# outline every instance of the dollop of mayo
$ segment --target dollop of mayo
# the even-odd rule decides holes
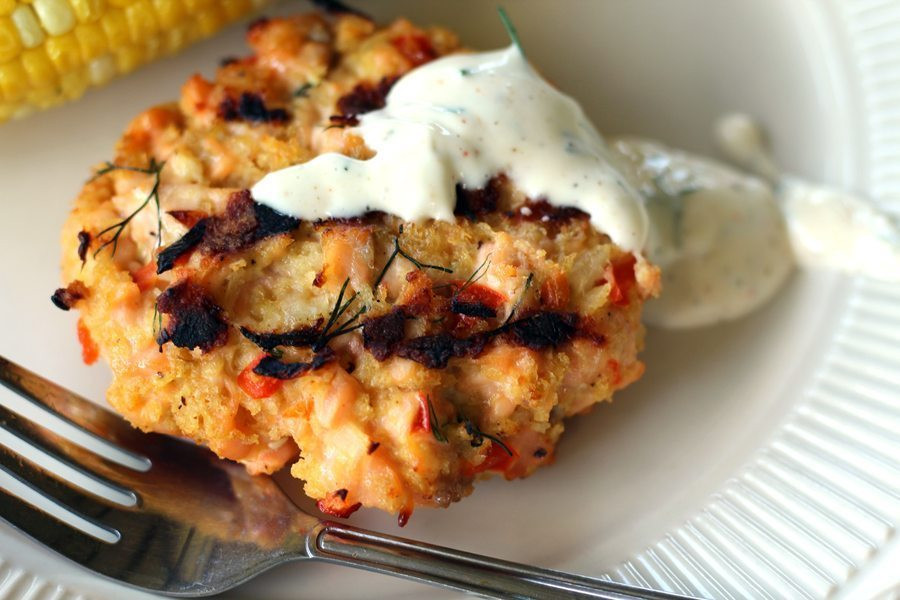
[[[800,266],[836,269],[852,275],[862,275],[889,282],[900,282],[900,219],[881,210],[869,199],[832,187],[809,182],[797,177],[783,174],[777,169],[758,123],[747,115],[737,113],[723,116],[716,124],[716,138],[723,152],[736,164],[769,180],[772,184],[788,229],[794,256]]]
[[[483,187],[491,177],[503,172],[530,198],[543,199],[554,205],[578,208],[590,215],[592,224],[625,250],[641,252],[647,236],[647,217],[640,196],[611,162],[609,149],[575,100],[559,92],[538,75],[515,46],[499,51],[448,56],[423,65],[399,79],[386,98],[385,108],[362,115],[359,126],[353,129],[376,154],[368,160],[358,160],[336,153],[326,153],[306,162],[268,174],[250,190],[255,200],[283,213],[308,221],[356,216],[372,211],[383,211],[409,221],[454,220],[456,184],[473,189]]]
[[[659,298],[648,301],[644,308],[644,321],[650,324],[671,328],[697,327],[735,318],[751,312],[769,300],[786,280],[794,265],[788,235],[770,186],[759,178],[747,175],[716,161],[669,148],[653,140],[625,137],[612,140],[610,146],[620,157],[622,169],[645,199],[649,220],[649,235],[645,250],[646,257],[662,269],[662,292]]]

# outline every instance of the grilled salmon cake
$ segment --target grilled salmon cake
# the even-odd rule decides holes
[[[658,288],[658,270],[594,227],[586,213],[528,197],[502,172],[476,190],[457,185],[455,219],[409,222],[375,211],[352,218],[308,222],[279,212],[255,200],[248,189],[268,173],[331,152],[366,160],[375,154],[352,129],[359,116],[383,106],[390,87],[409,70],[461,49],[455,35],[442,28],[421,29],[402,19],[381,28],[359,15],[312,15],[256,21],[246,33],[253,55],[224,61],[211,81],[195,75],[184,85],[179,102],[150,108],[130,123],[110,162],[100,166],[81,192],[62,233],[64,286],[52,296],[58,307],[79,310],[78,333],[87,363],[102,355],[114,374],[107,401],[138,428],[190,438],[255,473],[271,473],[287,465],[326,514],[345,517],[363,505],[399,514],[402,525],[416,506],[446,506],[472,492],[474,480],[496,473],[516,479],[551,461],[566,418],[585,411],[641,377],[642,305]]]

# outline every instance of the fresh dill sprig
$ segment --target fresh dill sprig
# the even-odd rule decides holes
[[[524,298],[533,282],[534,274],[530,272],[525,282],[523,289],[504,322],[503,326],[507,325],[518,310],[522,303]]]
[[[484,432],[477,428],[468,417],[463,417],[463,421],[466,432],[472,437],[470,444],[474,447],[480,447],[483,443],[483,439],[486,438],[499,445],[509,456],[513,456],[512,450],[498,437],[488,433]]]
[[[332,328],[358,297],[359,293],[355,292],[344,302],[344,296],[350,280],[348,277],[343,283],[336,301],[329,318],[318,339],[312,347],[314,351],[319,351],[333,339],[339,336],[349,332],[362,326],[362,324],[353,325],[361,315],[367,311],[369,307],[363,306],[351,317],[332,331]]]
[[[411,262],[415,266],[420,270],[425,269],[432,269],[447,273],[453,273],[452,269],[438,265],[434,265],[422,262],[414,258],[401,248],[398,240],[403,233],[403,228],[401,225],[398,233],[394,238],[394,249],[382,269],[372,286],[372,290],[376,290],[383,279],[394,260],[399,255]]]
[[[456,293],[453,297],[457,297],[465,290],[484,276],[490,268],[491,260],[491,254],[488,254],[484,261],[477,267]]]
[[[162,245],[162,228],[161,209],[159,196],[160,176],[165,162],[158,162],[152,157],[148,167],[144,168],[131,166],[119,165],[110,162],[106,162],[105,166],[96,172],[90,181],[94,180],[113,171],[121,170],[153,175],[154,181],[150,192],[144,200],[135,210],[122,220],[100,231],[96,236],[98,240],[107,233],[114,232],[110,238],[104,241],[95,251],[93,255],[96,258],[102,250],[108,246],[112,246],[112,256],[116,254],[119,238],[126,227],[153,199],[155,203],[157,216],[157,249]]]
[[[446,443],[448,440],[446,436],[442,431],[432,402],[430,396],[426,396],[426,400],[429,413],[429,418],[432,434],[438,442]]]
[[[310,90],[317,86],[311,82],[306,82],[294,91],[293,94],[294,97],[300,97],[304,98],[308,97]]]
[[[510,18],[502,6],[498,6],[497,11],[498,9],[499,16],[505,29],[511,40],[523,57],[525,54],[519,37],[517,31]]]

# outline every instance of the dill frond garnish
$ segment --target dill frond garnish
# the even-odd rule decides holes
[[[503,326],[507,325],[518,310],[522,303],[526,294],[533,282],[534,274],[530,272],[519,296],[519,297],[504,322]]]
[[[382,269],[372,286],[372,290],[376,290],[383,279],[394,260],[399,255],[411,262],[418,270],[431,269],[451,274],[454,273],[452,269],[438,265],[435,265],[422,262],[413,257],[400,247],[399,239],[403,232],[403,228],[401,224],[397,235],[394,238],[394,249]]]
[[[131,166],[119,165],[110,162],[106,162],[105,166],[97,171],[91,179],[92,181],[113,171],[130,171],[154,176],[154,181],[150,192],[140,205],[131,213],[122,220],[100,231],[96,236],[98,240],[108,233],[113,232],[112,236],[101,244],[92,255],[96,258],[102,250],[112,245],[112,256],[116,253],[119,238],[124,230],[131,221],[153,200],[156,206],[157,220],[157,249],[162,245],[162,225],[160,201],[159,197],[160,175],[166,162],[158,162],[152,157],[148,166],[144,168]]]
[[[357,298],[359,294],[355,292],[344,302],[344,296],[350,281],[348,277],[343,283],[336,301],[329,318],[318,339],[312,346],[313,351],[319,351],[335,338],[361,327],[364,324],[356,323],[360,316],[368,310],[368,307],[364,306],[357,310],[356,313],[334,329],[332,329]]]
[[[483,444],[484,438],[486,438],[499,445],[509,456],[513,456],[512,450],[498,437],[488,433],[484,432],[477,428],[468,417],[463,417],[463,422],[466,433],[472,437],[470,444],[474,447],[479,447]]]
[[[469,287],[480,279],[486,274],[490,267],[491,261],[491,254],[488,254],[484,261],[477,267],[456,293],[453,297],[457,297]]]
[[[512,42],[523,56],[525,55],[518,33],[510,18],[503,7],[498,6],[497,11],[498,9],[499,16]]]
[[[442,431],[432,402],[430,396],[426,396],[426,400],[429,413],[428,417],[430,422],[430,427],[434,437],[439,442],[445,443],[449,441],[446,436]]]
[[[309,91],[317,86],[313,83],[307,82],[302,85],[293,92],[293,97],[301,97],[305,98],[309,96]]]

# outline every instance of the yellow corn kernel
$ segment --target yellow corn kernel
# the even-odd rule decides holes
[[[46,32],[54,36],[62,35],[72,30],[76,24],[76,19],[71,7],[66,0],[33,0],[32,5],[40,20],[41,24]]]
[[[19,100],[26,94],[29,88],[28,80],[28,76],[21,62],[17,60],[5,63],[0,65],[0,90],[2,90],[5,100],[13,102]]]
[[[135,69],[146,60],[144,47],[137,45],[127,45],[116,50],[116,63],[119,73],[127,73]]]
[[[189,13],[193,13],[198,10],[210,4],[212,0],[183,0],[186,8]]]
[[[129,43],[129,33],[127,21],[122,10],[118,9],[112,9],[105,13],[101,20],[101,25],[106,35],[110,48],[114,50]]]
[[[58,73],[63,75],[78,68],[82,65],[83,59],[79,44],[73,32],[57,37],[49,38],[45,44],[45,49],[48,57],[55,67]]]
[[[132,41],[140,44],[154,37],[158,30],[158,24],[152,6],[148,0],[139,0],[124,9],[125,15],[128,25]]]
[[[62,75],[60,79],[60,86],[67,99],[74,99],[80,97],[86,89],[89,83],[87,73],[82,69],[76,69]]]
[[[183,5],[180,0],[153,0],[153,4],[161,27],[165,30],[178,26],[185,17]]]
[[[41,87],[32,90],[25,96],[28,103],[39,108],[48,108],[54,105],[58,104],[64,100],[64,96],[60,94],[57,88],[55,86],[51,87]]]
[[[93,85],[100,85],[106,83],[117,74],[116,66],[116,62],[114,58],[111,54],[105,54],[90,61],[88,65],[88,75]]]
[[[22,55],[21,60],[30,81],[34,87],[49,87],[57,80],[57,74],[44,49],[43,48],[27,49]]]
[[[6,17],[0,17],[0,63],[8,61],[19,55],[22,49],[22,45],[20,39],[16,26],[10,18]]]
[[[74,34],[78,41],[82,56],[85,61],[88,61],[99,56],[108,50],[107,39],[101,27],[95,23],[85,23],[76,27]]]
[[[202,37],[210,36],[224,25],[225,17],[218,4],[212,4],[202,11],[196,18],[200,33]]]
[[[78,21],[85,23],[93,22],[101,18],[105,8],[105,4],[104,0],[68,0],[71,4]]]
[[[23,44],[26,48],[34,48],[40,45],[45,39],[45,33],[41,28],[37,18],[30,6],[24,4],[19,6],[11,13],[11,18],[17,29],[21,40]]]
[[[232,20],[236,19],[250,11],[252,7],[250,1],[251,0],[222,0],[221,4],[224,11],[227,16],[228,20]]]
[[[12,13],[16,6],[15,0],[0,0],[0,15],[4,16]],[[1,116],[0,120],[2,120]]]

